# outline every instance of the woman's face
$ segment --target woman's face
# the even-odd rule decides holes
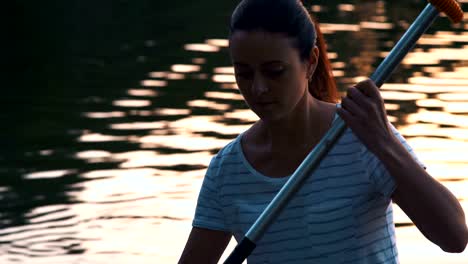
[[[260,31],[236,31],[231,35],[230,42],[230,53],[235,72],[236,82],[246,102],[253,111],[263,120],[277,120],[283,118],[293,111],[304,96],[308,96],[308,81],[307,77],[314,71],[318,54],[317,48],[314,49],[309,60],[305,62],[301,61],[298,50],[292,46],[292,40],[283,34]]]

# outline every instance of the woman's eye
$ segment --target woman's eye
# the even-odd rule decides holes
[[[275,78],[279,77],[284,73],[284,69],[279,69],[281,70],[264,70],[263,73],[266,76],[270,78]],[[253,79],[254,75],[254,73],[252,72],[236,72],[235,75],[238,78],[246,79],[250,80]]]
[[[239,72],[235,74],[236,76],[237,77],[247,79],[249,79],[253,77],[253,74],[249,72]]]
[[[284,70],[269,70],[271,71],[267,71],[267,75],[273,77],[278,77],[283,74]]]

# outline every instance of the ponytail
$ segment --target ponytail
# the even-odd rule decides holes
[[[319,25],[317,19],[310,15],[315,25],[316,35],[316,45],[319,49],[319,53],[318,64],[313,75],[309,82],[309,92],[316,98],[323,101],[334,103],[338,102],[338,93],[335,80],[333,76],[332,69],[330,62],[327,55],[327,46]]]

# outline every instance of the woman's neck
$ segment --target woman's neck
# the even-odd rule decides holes
[[[329,128],[335,112],[335,105],[321,101],[307,94],[297,105],[290,114],[279,120],[269,121],[260,120],[257,124],[257,136],[258,143],[270,150],[272,154],[276,153],[280,154],[293,149],[301,152],[305,151],[309,152],[318,142]]]

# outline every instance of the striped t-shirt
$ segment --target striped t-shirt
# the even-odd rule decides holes
[[[322,161],[318,168],[313,172],[256,245],[254,250],[247,260],[249,264],[270,263],[398,263],[398,254],[395,242],[395,230],[391,199],[391,195],[395,188],[395,182],[378,158],[365,147],[352,131],[348,128]],[[224,147],[212,159],[205,176],[199,196],[193,223],[194,227],[231,232],[239,242],[261,213],[285,183],[289,177],[273,178],[263,175],[252,167],[246,159],[242,150],[241,135]],[[411,148],[392,125],[392,130],[411,154]]]

